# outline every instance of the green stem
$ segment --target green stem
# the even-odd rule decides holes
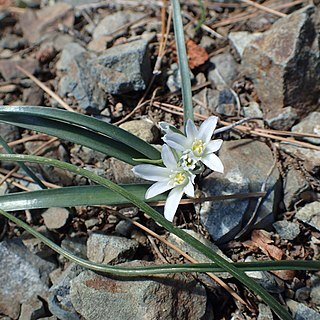
[[[68,163],[53,159],[36,156],[24,155],[0,154],[0,160],[24,162],[33,162],[57,167],[85,177],[121,195],[126,198],[170,232],[174,234],[189,244],[209,258],[225,271],[229,273],[261,297],[280,318],[284,320],[292,320],[292,318],[285,308],[272,296],[264,289],[242,271],[237,268],[199,241],[182,230],[176,227],[155,210],[147,204],[121,187],[114,183],[87,170]]]
[[[186,49],[184,37],[184,32],[180,6],[179,0],[171,0],[173,11],[173,18],[174,26],[175,38],[177,49],[178,58],[180,75],[181,75],[181,84],[182,96],[184,111],[184,123],[185,125],[188,119],[193,121],[194,117],[192,101],[192,92],[189,71],[188,59]]]

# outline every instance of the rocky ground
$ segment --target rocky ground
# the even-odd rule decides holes
[[[204,13],[198,1],[183,1],[183,14],[193,92],[195,118],[200,121],[213,114],[219,116],[222,126],[249,116],[251,120],[221,135],[225,141],[219,155],[226,168],[223,175],[206,171],[197,182],[199,196],[215,196],[266,191],[265,199],[244,198],[180,206],[175,223],[203,241],[232,261],[319,259],[320,229],[320,75],[319,2],[280,0],[256,1],[265,7],[260,8],[247,1],[205,1]],[[64,100],[64,107],[116,124],[151,143],[161,143],[158,121],[166,121],[178,126],[182,126],[180,84],[172,26],[164,43],[164,22],[168,23],[168,14],[161,16],[162,1],[90,1],[2,0],[0,10],[0,104],[5,105],[41,105],[55,108],[61,107],[54,97],[40,89],[36,81],[15,67],[23,67]],[[223,273],[221,277],[250,307],[245,307],[207,276],[181,274],[148,278],[138,278],[133,281],[99,275],[70,263],[12,224],[0,219],[0,319],[115,319],[276,319],[268,307],[236,281]],[[168,234],[135,208],[83,207],[71,210],[52,208],[45,211],[17,212],[18,216],[61,246],[95,262],[130,265],[187,262],[184,257],[141,229],[137,223],[143,224],[201,262],[207,261],[173,236]],[[33,153],[66,161],[85,167],[118,183],[136,182],[130,166],[83,147],[1,123],[0,134],[19,152]],[[320,274],[316,272],[282,272],[250,272],[251,276],[288,307],[296,319],[320,319]],[[35,189],[11,163],[2,163],[0,169],[0,194]],[[56,169],[35,167],[39,174],[53,186],[88,184],[86,180]],[[129,219],[120,218],[119,212]]]

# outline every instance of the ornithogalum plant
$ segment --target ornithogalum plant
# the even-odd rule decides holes
[[[154,184],[128,185],[120,186],[83,168],[58,160],[29,155],[15,155],[2,139],[0,142],[8,154],[0,154],[0,160],[16,161],[43,190],[16,193],[0,196],[0,213],[38,238],[58,253],[87,268],[101,272],[129,276],[134,276],[161,273],[186,272],[219,272],[223,270],[229,273],[262,298],[281,319],[292,319],[289,313],[267,292],[245,274],[244,270],[293,269],[319,269],[319,262],[293,261],[232,264],[181,229],[175,227],[172,221],[180,200],[184,193],[191,198],[194,194],[194,177],[206,167],[218,172],[223,172],[223,165],[215,153],[221,148],[222,140],[212,138],[218,119],[212,116],[198,127],[194,124],[188,63],[184,41],[181,14],[178,0],[171,0],[179,64],[182,82],[182,92],[184,108],[184,134],[170,124],[163,123],[159,126],[166,132],[163,138],[165,143],[161,153],[151,145],[122,129],[88,116],[52,108],[25,106],[0,106],[0,121],[55,136],[90,148],[133,165],[135,174],[155,183]],[[94,263],[83,259],[61,248],[7,211],[42,208],[93,205],[115,205],[125,203],[132,203],[169,231],[177,236],[212,260],[213,264],[173,265],[129,268]],[[26,167],[25,162],[31,162],[57,167],[88,178],[97,185],[66,187],[55,189],[44,189],[43,183]],[[148,205],[145,201],[161,200],[166,200],[165,217]]]

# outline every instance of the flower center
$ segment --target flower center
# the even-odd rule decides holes
[[[181,157],[181,166],[186,170],[193,170],[195,167],[197,161],[194,158],[190,157],[190,153],[187,153]]]
[[[201,156],[204,150],[205,146],[204,142],[200,139],[196,139],[192,145],[192,150],[195,156],[199,157],[200,156]]]
[[[180,185],[184,183],[187,178],[185,173],[183,172],[176,172],[173,178],[173,180],[176,185]]]

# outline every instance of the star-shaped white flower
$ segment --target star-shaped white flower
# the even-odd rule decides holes
[[[189,119],[186,125],[186,136],[168,129],[163,139],[169,146],[183,154],[182,161],[182,167],[193,169],[195,164],[200,161],[212,170],[223,173],[224,169],[222,162],[214,152],[219,150],[223,142],[221,139],[211,140],[211,138],[215,129],[218,119],[217,117],[211,116],[201,124],[199,129],[195,126],[194,122]]]
[[[167,145],[163,145],[161,155],[165,167],[147,164],[136,165],[133,169],[134,174],[144,179],[155,182],[147,191],[145,195],[145,199],[149,199],[166,191],[171,190],[167,198],[164,210],[164,215],[167,220],[172,221],[181,199],[184,193],[191,197],[194,197],[194,186],[193,186],[195,175],[188,171],[184,170],[176,159],[171,149]]]

